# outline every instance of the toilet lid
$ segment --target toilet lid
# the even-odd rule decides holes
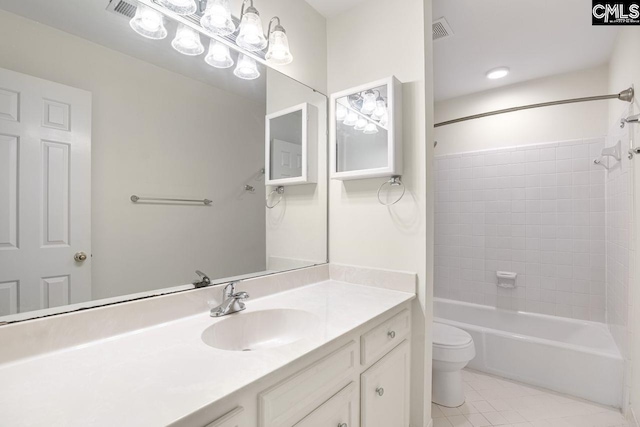
[[[433,344],[445,347],[457,347],[466,345],[472,342],[472,338],[470,334],[458,328],[448,325],[440,323],[434,323],[433,334]]]

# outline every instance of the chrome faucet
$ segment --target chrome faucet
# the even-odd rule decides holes
[[[235,285],[239,282],[231,282],[224,288],[223,295],[223,302],[218,306],[212,308],[210,313],[211,317],[219,317],[244,310],[247,306],[241,301],[249,298],[249,294],[246,292],[235,292]]]

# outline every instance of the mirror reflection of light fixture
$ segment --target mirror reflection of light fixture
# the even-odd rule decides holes
[[[376,134],[380,131],[378,131],[378,127],[373,123],[368,123],[364,129],[363,133],[366,134]]]
[[[147,38],[156,40],[163,39],[168,35],[167,31],[164,25],[164,18],[161,13],[149,7],[139,3],[134,17],[130,21],[131,28],[139,34]]]
[[[201,26],[212,33],[224,36],[234,33],[236,28],[231,15],[229,0],[208,0],[205,11],[200,21]]]
[[[344,125],[351,126],[355,126],[358,120],[358,116],[355,112],[351,111],[349,111],[343,123]]]
[[[193,14],[198,10],[197,5],[195,0],[158,0],[158,3],[162,6],[175,13],[181,15],[189,15]]]
[[[376,101],[376,107],[372,113],[372,117],[376,119],[376,120],[380,120],[386,113],[387,112],[386,103],[384,99],[379,95]]]
[[[386,127],[388,124],[388,112],[385,112],[385,113],[381,119],[380,120],[380,124],[381,126]]]
[[[239,28],[239,33],[236,39],[236,42],[240,47],[252,52],[263,50],[267,46],[268,42],[263,33],[263,25],[258,11],[253,5],[253,0],[244,0],[243,2],[241,14],[241,22]],[[245,4],[249,2],[250,6],[245,9]]]
[[[285,29],[281,26],[279,17],[273,17],[269,23],[268,34],[269,39],[268,46],[268,50],[265,59],[269,62],[276,65],[287,65],[293,61],[293,57],[290,51],[288,39]],[[272,31],[271,26],[277,19],[277,24]]]
[[[234,71],[234,75],[242,79],[251,80],[259,78],[260,74],[257,68],[257,65],[254,59],[246,55],[241,53],[238,59],[237,65]]]
[[[369,114],[373,113],[376,108],[376,97],[373,91],[369,90],[363,95],[363,102],[361,110],[362,113],[365,114],[369,115]]]
[[[346,118],[347,114],[347,108],[344,106],[340,104],[337,104],[336,109],[336,120],[338,121],[342,121]]]
[[[172,42],[172,47],[179,52],[185,55],[192,56],[196,56],[202,54],[204,51],[204,47],[201,42],[199,33],[195,30],[181,23],[178,27],[175,38]]]
[[[218,41],[211,39],[208,52],[204,60],[210,65],[216,68],[228,68],[234,65],[234,62],[230,54],[230,50],[228,46]]]
[[[356,123],[354,127],[355,130],[364,130],[366,127],[368,123],[366,119],[362,118],[359,118]]]

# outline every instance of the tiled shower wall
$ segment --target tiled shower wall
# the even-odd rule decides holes
[[[604,138],[599,138],[450,155],[436,158],[436,251],[435,296],[499,307],[595,321],[605,321],[605,248],[605,168],[592,164],[604,146]],[[504,289],[497,286],[496,271],[512,271],[518,273],[515,289]]]

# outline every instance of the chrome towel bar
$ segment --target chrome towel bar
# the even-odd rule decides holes
[[[208,206],[212,204],[212,200],[206,199],[199,200],[195,199],[187,199],[165,198],[141,197],[135,195],[131,195],[130,200],[135,203],[139,201],[150,201],[173,202],[183,202],[198,203],[202,203]]]

